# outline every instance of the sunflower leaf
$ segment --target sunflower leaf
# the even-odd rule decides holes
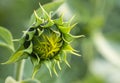
[[[18,83],[16,80],[9,76],[8,76],[5,81],[5,83]]]
[[[9,30],[5,29],[5,28],[0,26],[0,46],[4,46],[10,49],[14,52],[14,45],[12,39],[13,41],[12,35]]]
[[[24,59],[28,57],[28,53],[29,55],[32,51],[32,42],[29,47],[27,49],[23,50],[19,50],[14,53],[8,60],[9,61],[7,61],[1,64],[10,64],[18,61],[22,59]]]

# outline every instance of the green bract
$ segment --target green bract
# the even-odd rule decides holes
[[[17,61],[21,60],[25,58],[30,57],[32,62],[34,66],[33,78],[43,63],[46,65],[50,72],[50,75],[52,75],[51,72],[51,67],[57,76],[56,68],[55,70],[55,68],[56,63],[61,71],[60,62],[64,61],[68,66],[70,66],[67,61],[67,57],[66,53],[69,52],[71,53],[79,56],[80,55],[76,53],[77,51],[72,48],[70,44],[73,39],[81,37],[82,36],[74,36],[70,34],[71,29],[76,25],[71,25],[71,20],[68,22],[63,22],[63,15],[62,15],[57,19],[52,19],[50,14],[49,14],[44,10],[42,6],[40,6],[42,13],[41,17],[39,17],[35,10],[34,13],[36,20],[30,28],[26,31],[24,31],[24,34],[21,40],[22,43],[19,49],[10,57],[8,61],[3,64],[6,64],[13,63]]]

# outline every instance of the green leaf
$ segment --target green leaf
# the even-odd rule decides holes
[[[13,40],[12,35],[9,30],[5,29],[5,28],[0,26],[0,46],[4,46],[12,50],[13,52],[14,50],[14,46],[12,40],[12,38]]]
[[[18,61],[18,59],[25,53],[23,51],[19,51],[17,52],[12,56],[11,56],[7,62],[1,64],[8,64],[13,63],[17,61]]]
[[[10,76],[6,78],[5,83],[19,83],[11,77]]]
[[[19,50],[14,53],[9,59],[9,60],[4,63],[1,64],[10,64],[18,61],[24,59],[28,57],[28,54],[31,54],[32,50],[32,42],[29,47],[27,49],[23,50]]]
[[[47,11],[45,12],[49,12],[48,13],[52,11],[56,11],[63,2],[64,1],[55,1],[57,2],[53,2],[43,5],[43,8]],[[36,20],[35,14],[32,14],[31,19],[29,24],[30,26],[33,25]],[[42,14],[42,9],[40,8],[39,7],[36,11],[37,14],[40,18]]]
[[[9,77],[6,78],[5,83],[41,83],[41,82],[35,79],[30,79],[19,81],[19,82],[15,80],[15,79],[9,76]]]

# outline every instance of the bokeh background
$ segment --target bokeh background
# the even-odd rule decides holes
[[[57,13],[58,15],[64,12],[64,18],[65,20],[69,20],[74,14],[75,16],[73,23],[77,22],[78,23],[71,33],[77,35],[81,34],[86,36],[85,37],[79,39],[72,44],[72,46],[76,49],[80,51],[81,57],[73,56],[69,56],[69,62],[71,66],[71,68],[70,68],[63,64],[62,67],[62,71],[59,71],[59,77],[56,77],[53,73],[53,77],[50,77],[49,73],[46,67],[42,66],[39,73],[37,74],[36,78],[42,82],[40,83],[120,83],[120,31],[120,0],[66,0],[62,6],[58,9]],[[53,0],[0,0],[0,26],[6,27],[6,28],[10,30],[13,36],[14,39],[19,38],[23,35],[22,31],[27,29],[29,23],[30,17],[35,9],[39,8],[39,4],[37,3],[45,4],[51,2],[53,2]],[[14,68],[15,68],[14,64],[10,64],[12,65],[0,65],[0,83],[4,83],[5,78],[8,76],[13,76],[14,78]],[[0,47],[0,62],[2,62],[6,61],[11,54],[11,52],[7,49],[3,47]],[[26,62],[24,70],[24,79],[27,79],[31,77],[32,69],[32,65],[29,59]],[[18,45],[17,43],[16,43],[15,44],[16,49]]]

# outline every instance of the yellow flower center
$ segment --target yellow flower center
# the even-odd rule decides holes
[[[40,58],[41,59],[51,59],[58,54],[62,46],[63,41],[62,40],[62,39],[59,34],[56,33],[48,29],[45,29],[47,30],[43,32],[42,35],[38,36],[34,36],[33,39],[33,52],[36,53],[37,53],[37,54]]]

